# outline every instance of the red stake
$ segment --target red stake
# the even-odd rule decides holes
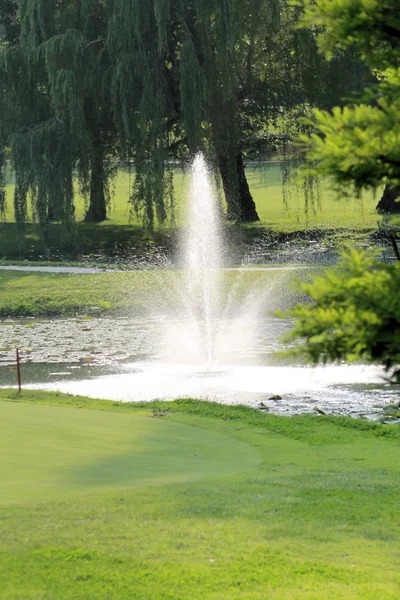
[[[21,376],[20,359],[19,350],[17,347],[16,351],[17,367],[18,384],[18,388],[19,392],[21,392],[22,386],[21,380]]]

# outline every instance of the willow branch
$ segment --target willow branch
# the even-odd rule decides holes
[[[88,49],[91,45],[96,44],[102,42],[106,41],[105,40],[104,38],[100,38],[100,37],[96,40],[94,40],[90,42],[84,47],[84,51]]]

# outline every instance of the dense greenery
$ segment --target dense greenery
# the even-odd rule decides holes
[[[399,428],[343,418],[308,416],[289,418],[261,414],[254,409],[191,401],[134,405],[26,391],[19,397],[7,390],[0,390],[1,403],[2,519],[0,523],[1,599],[30,598],[88,600],[138,598],[145,600],[217,597],[221,600],[279,598],[316,600],[398,598],[397,551],[400,533],[397,512],[399,489]],[[21,473],[27,487],[20,495]],[[160,410],[169,410],[164,417],[153,417]],[[30,468],[34,456],[39,469]]]
[[[298,305],[289,311],[289,315],[295,318],[295,324],[286,341],[293,341],[299,338],[306,338],[306,344],[298,344],[292,353],[302,355],[306,354],[311,361],[324,363],[337,360],[357,361],[364,360],[383,364],[388,371],[400,363],[400,297],[398,293],[400,281],[400,261],[393,264],[383,264],[376,261],[374,253],[351,250],[344,254],[338,266],[323,277],[319,277],[309,284],[302,285],[303,290],[314,301],[309,305]],[[396,368],[391,374],[395,381],[399,380],[399,372]]]
[[[305,24],[323,27],[318,39],[321,50],[330,55],[338,46],[345,49],[356,46],[360,51],[365,62],[378,75],[379,83],[366,91],[363,102],[349,104],[343,108],[335,108],[332,113],[318,110],[314,111],[316,132],[307,140],[310,158],[318,161],[317,173],[332,176],[337,184],[347,186],[352,185],[358,190],[374,187],[386,183],[394,186],[400,183],[400,3],[396,0],[317,0],[312,2],[307,0]]]
[[[290,139],[301,127],[298,117],[312,105],[327,107],[338,101],[343,92],[360,85],[364,72],[351,52],[337,51],[330,64],[318,54],[313,30],[299,30],[296,25],[300,9],[289,6],[286,0],[190,0],[154,0],[144,3],[133,0],[92,1],[23,0],[18,11],[16,2],[5,2],[1,15],[4,28],[0,55],[1,149],[9,151],[16,174],[14,203],[16,222],[23,223],[27,217],[27,200],[30,196],[44,235],[48,234],[48,222],[54,219],[63,223],[62,231],[68,238],[72,236],[75,208],[73,179],[77,175],[81,191],[88,203],[86,220],[103,221],[107,214],[116,160],[126,159],[135,169],[131,199],[135,210],[149,226],[174,218],[174,193],[170,159],[186,161],[195,151],[204,150],[216,168],[226,198],[229,218],[254,222],[258,216],[244,170],[245,157],[265,156],[279,147],[284,152]],[[4,206],[4,192],[0,199],[0,208]]]
[[[110,107],[110,101],[103,77],[109,66],[104,41],[107,8],[103,2],[39,2],[23,0],[18,10],[19,36],[4,44],[1,54],[0,69],[2,113],[1,118],[2,144],[9,145],[16,178],[14,201],[16,220],[21,223],[26,219],[28,195],[32,198],[36,216],[45,234],[48,221],[54,220],[61,221],[67,230],[74,218],[74,193],[73,178],[77,173],[81,191],[88,201],[87,219],[97,221],[105,219],[110,180],[114,170],[111,160],[115,154],[117,140]]]
[[[351,185],[360,190],[387,184],[394,189],[400,182],[400,2],[369,0],[317,0],[313,2],[306,0],[306,24],[324,28],[319,37],[320,48],[328,54],[338,45],[345,48],[352,44],[359,48],[366,64],[377,72],[381,83],[365,93],[365,102],[334,109],[332,113],[314,111],[316,132],[307,141],[310,160],[319,160],[314,172],[331,175],[338,186]],[[337,270],[305,287],[314,302],[309,305],[296,307],[290,314],[297,318],[291,339],[298,338],[306,342],[297,348],[315,361],[366,359],[384,364],[397,382],[400,357],[399,263],[388,266],[376,261],[368,254],[353,251],[345,255]]]
[[[138,172],[135,197],[137,201],[144,197],[149,178],[148,170],[163,170],[172,148],[177,158],[187,158],[189,154],[201,149],[207,152],[220,175],[230,218],[248,221],[259,220],[246,180],[243,161],[245,156],[262,156],[288,141],[288,135],[299,129],[298,114],[305,111],[307,104],[332,105],[344,91],[358,84],[357,63],[351,54],[337,53],[331,66],[318,55],[312,31],[299,31],[296,27],[298,11],[289,6],[285,0],[229,0],[223,3],[212,0],[176,0],[168,5],[162,0],[154,0],[141,12],[132,33],[132,3],[120,2],[114,14],[109,35],[112,56],[115,66],[113,77],[113,100],[123,147],[134,147]],[[136,105],[140,121],[136,128],[130,125],[132,104]],[[166,193],[160,188],[152,196],[164,198]],[[146,73],[139,72],[136,64],[145,65]],[[154,172],[153,185],[161,180]],[[151,207],[147,206],[148,217],[152,218]],[[336,77],[340,68],[343,77]]]

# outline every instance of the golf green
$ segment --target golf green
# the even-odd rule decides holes
[[[210,476],[231,475],[250,470],[260,462],[258,451],[248,443],[223,434],[143,414],[130,415],[94,410],[4,402],[0,402],[0,455],[8,458],[0,463],[0,479],[2,483],[1,504],[23,503],[146,485],[158,485],[196,480]]]
[[[35,391],[0,390],[0,600],[399,600],[400,522],[399,513],[400,473],[400,429],[396,426],[338,417],[307,415],[289,418],[266,414],[244,406],[227,406],[189,399],[163,403],[127,404]]]

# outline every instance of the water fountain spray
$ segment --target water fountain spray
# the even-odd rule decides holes
[[[175,295],[178,300],[178,306],[172,322],[168,322],[163,356],[168,362],[192,364],[209,369],[229,362],[233,354],[239,350],[243,353],[247,347],[254,347],[257,319],[264,297],[259,289],[246,289],[245,294],[240,294],[241,273],[237,272],[230,280],[231,286],[227,285],[227,276],[223,269],[223,251],[222,211],[214,190],[212,175],[202,154],[197,154],[191,166],[191,183],[188,197],[187,224],[182,236],[180,263],[184,267],[180,286]]]
[[[221,234],[220,217],[217,204],[211,184],[211,179],[207,165],[203,155],[198,153],[193,162],[191,172],[190,201],[188,215],[188,227],[183,248],[183,262],[185,269],[185,282],[188,302],[186,306],[189,311],[188,316],[195,326],[195,334],[202,347],[206,363],[211,365],[214,359],[213,352],[215,345],[215,339],[214,324],[217,317],[216,312],[217,308],[221,262]]]

